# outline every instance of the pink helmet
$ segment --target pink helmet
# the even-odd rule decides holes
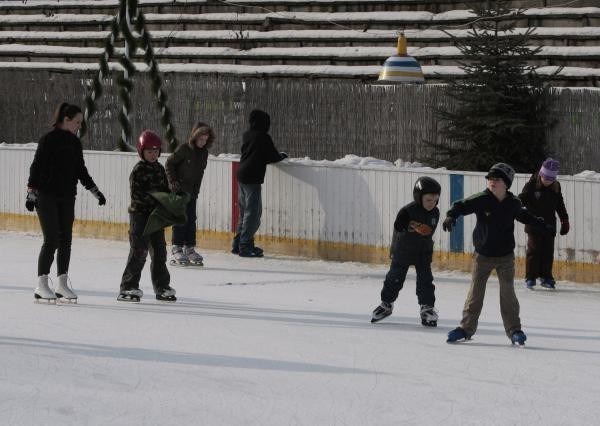
[[[159,156],[161,150],[162,142],[161,138],[157,134],[152,131],[148,130],[144,130],[140,135],[136,147],[139,155],[143,160],[143,149],[159,149]]]

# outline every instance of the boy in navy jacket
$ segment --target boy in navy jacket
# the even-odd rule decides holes
[[[483,303],[487,281],[491,273],[495,268],[499,281],[501,314],[506,334],[513,343],[525,344],[526,336],[521,329],[521,324],[519,315],[520,307],[514,289],[515,261],[514,250],[515,246],[514,231],[514,220],[533,226],[547,232],[551,232],[551,227],[546,225],[543,219],[532,215],[522,205],[518,197],[508,191],[514,178],[514,169],[506,163],[498,163],[493,165],[486,176],[487,182],[487,189],[462,200],[456,201],[448,212],[442,228],[450,232],[454,226],[458,217],[475,213],[477,218],[473,234],[473,242],[475,250],[473,261],[472,282],[464,306],[462,320],[459,327],[449,332],[447,342],[451,343],[461,340],[469,340],[476,331]]]

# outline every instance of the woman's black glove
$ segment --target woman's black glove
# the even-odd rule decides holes
[[[95,186],[94,187],[90,189],[90,191],[98,201],[98,204],[101,205],[101,206],[106,204],[106,199],[102,193],[98,188],[99,187]]]
[[[34,189],[29,188],[26,197],[26,201],[25,205],[27,210],[29,211],[33,211],[37,205],[38,194],[36,190]]]
[[[563,220],[565,221],[561,221],[561,225],[559,233],[562,236],[566,235],[569,231],[570,229],[570,225],[568,220]]]

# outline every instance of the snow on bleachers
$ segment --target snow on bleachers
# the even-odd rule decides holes
[[[150,11],[144,14],[160,61],[177,69],[177,64],[187,64],[185,69],[218,69],[222,63],[227,73],[238,73],[234,68],[241,67],[239,73],[289,74],[296,76],[302,71],[311,76],[334,76],[338,70],[341,77],[356,76],[375,80],[381,63],[395,52],[395,42],[399,30],[404,30],[409,42],[409,54],[418,58],[422,65],[429,67],[431,82],[443,74],[461,74],[454,69],[462,55],[453,45],[450,35],[464,39],[468,32],[467,25],[475,15],[464,6],[472,1],[457,2],[452,0],[400,0],[396,2],[377,0],[243,0],[233,3],[197,0],[139,0],[139,6]],[[118,0],[0,1],[0,61],[11,62],[14,69],[19,63],[44,63],[69,62],[95,62],[102,52],[114,14],[97,12],[117,12]],[[600,7],[548,7],[528,9],[519,21],[519,32],[526,31],[527,26],[534,25],[538,28],[531,39],[533,46],[543,46],[532,65],[544,66],[548,70],[563,66],[562,75],[571,85],[574,79],[594,84],[598,81],[597,70],[600,59]],[[273,11],[272,6],[282,7],[287,4],[308,7],[317,4],[337,11],[341,6],[402,5],[416,10],[390,10],[337,12]],[[259,12],[239,13],[221,12],[236,5],[262,7]],[[462,4],[463,8],[436,13],[422,9],[448,7]],[[198,9],[209,5],[220,12],[196,13]],[[193,13],[169,13],[174,10],[185,10]],[[123,40],[117,40],[117,46],[123,47]],[[137,52],[136,60],[141,61],[141,52]]]

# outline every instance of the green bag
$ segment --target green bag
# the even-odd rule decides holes
[[[151,192],[150,195],[157,200],[158,204],[150,215],[142,235],[146,236],[167,227],[176,224],[183,224],[187,221],[186,212],[186,207],[190,199],[190,195],[184,192],[173,193],[161,192]]]

